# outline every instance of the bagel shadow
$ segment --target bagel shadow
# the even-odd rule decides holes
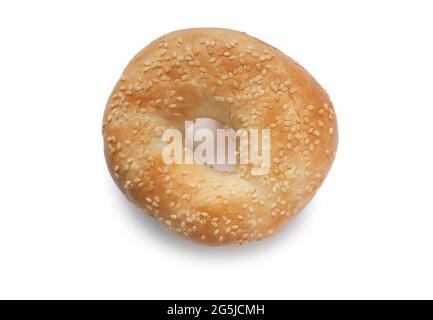
[[[154,238],[159,243],[169,250],[175,250],[199,259],[215,259],[219,260],[227,258],[234,259],[240,259],[246,257],[257,256],[273,250],[282,250],[295,240],[298,233],[304,226],[309,218],[315,213],[313,200],[295,217],[290,221],[277,233],[269,237],[259,241],[253,241],[249,243],[241,245],[212,246],[200,244],[184,238],[169,230],[160,223],[143,212],[131,202],[127,201],[121,192],[113,185],[112,200],[119,202],[119,206],[122,210],[126,219],[130,219],[131,223],[138,226],[146,234]],[[284,254],[284,250],[280,253]]]

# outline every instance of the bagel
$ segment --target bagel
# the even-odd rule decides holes
[[[172,32],[152,42],[135,56],[125,69],[108,100],[103,119],[104,148],[107,165],[114,180],[126,197],[144,211],[181,236],[200,243],[212,245],[224,245],[259,240],[274,234],[290,219],[305,207],[325,179],[334,159],[338,140],[337,123],[332,103],[324,90],[312,76],[296,62],[273,47],[244,33],[226,29],[208,28],[197,28]],[[266,174],[256,175],[252,173],[252,163],[237,164],[232,172],[217,171],[208,165],[200,163],[167,164],[163,161],[162,152],[167,143],[161,139],[166,129],[175,128],[185,133],[184,124],[199,118],[213,119],[232,129],[270,129],[270,165]]]

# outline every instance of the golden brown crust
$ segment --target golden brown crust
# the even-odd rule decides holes
[[[170,33],[154,41],[136,55],[126,68],[108,100],[103,121],[103,132],[106,160],[114,180],[129,200],[179,234],[197,242],[214,245],[238,243],[265,238],[275,232],[309,202],[325,178],[334,159],[337,146],[337,124],[332,104],[323,88],[298,64],[273,47],[244,33],[225,29],[188,29]],[[184,121],[199,117],[214,118],[236,130],[240,128],[271,128],[271,166],[268,175],[252,176],[247,165],[239,165],[234,173],[218,172],[204,165],[167,165],[162,162],[161,152],[164,145],[160,138],[164,130],[171,127],[182,129]]]

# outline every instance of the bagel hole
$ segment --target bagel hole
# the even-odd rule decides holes
[[[187,143],[186,145],[189,150],[191,145],[194,153],[198,153],[208,160],[203,161],[204,164],[219,172],[236,172],[236,163],[233,163],[233,158],[236,162],[236,148],[230,147],[231,146],[236,146],[236,137],[229,135],[223,138],[222,139],[221,134],[218,138],[218,129],[225,130],[231,129],[222,123],[216,120],[209,118],[196,118],[193,124],[186,128],[186,140],[193,139],[193,143]],[[212,152],[208,155],[209,150],[203,150],[204,145],[213,146],[213,158],[212,156]],[[206,137],[201,138],[196,136],[203,135],[204,131],[207,133]],[[207,139],[212,140],[209,145]],[[209,158],[212,158],[209,162]]]

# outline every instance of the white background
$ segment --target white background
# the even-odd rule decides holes
[[[433,165],[433,41],[433,5],[431,1],[217,1],[3,1],[0,8],[0,298],[283,298],[433,298],[433,207],[432,203]],[[244,31],[277,47],[304,65],[328,91],[335,105],[340,131],[340,142],[336,160],[328,178],[309,206],[279,233],[271,238],[245,246],[209,247],[195,244],[171,234],[127,202],[115,186],[105,166],[102,147],[101,122],[106,100],[126,64],[140,49],[159,36],[176,29],[205,26],[230,28]]]

